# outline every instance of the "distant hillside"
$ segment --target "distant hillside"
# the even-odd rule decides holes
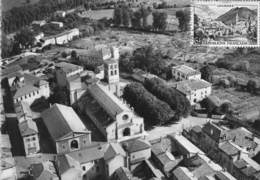
[[[244,7],[239,7],[241,8],[236,7],[238,8],[234,8],[230,10],[224,14],[220,16],[215,20],[220,21],[227,25],[234,24],[236,20],[236,15],[238,14],[240,20],[243,19],[247,20],[249,16],[256,18],[257,16],[257,14],[256,10],[252,10],[248,8]]]
[[[198,17],[202,19],[210,17],[213,18],[217,16],[215,12],[214,11],[210,9],[208,5],[198,5],[195,10]]]
[[[2,6],[2,11],[7,11],[15,7],[19,7],[28,5],[37,3],[41,0],[2,0],[1,3],[2,1],[1,8]]]

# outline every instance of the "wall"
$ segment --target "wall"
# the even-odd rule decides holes
[[[30,155],[28,151],[29,146],[31,148],[35,147],[36,149],[35,153],[37,153],[40,149],[39,143],[39,139],[37,134],[33,135],[24,137],[23,138],[24,147],[26,155]]]
[[[106,173],[109,178],[115,171],[117,169],[120,167],[124,167],[125,163],[125,158],[123,156],[119,155],[116,156],[116,157],[112,159],[107,162],[106,163],[107,167],[106,165]]]
[[[130,154],[130,164],[134,163],[139,160],[142,159],[142,160],[145,159],[149,159],[151,156],[151,149],[149,149],[151,148],[140,151],[134,152]]]
[[[65,153],[73,151],[70,147],[70,143],[72,140],[76,140],[78,141],[78,145],[79,145],[78,149],[73,149],[75,150],[78,150],[83,148],[87,146],[91,143],[91,135],[87,133],[85,134],[69,138],[62,140],[56,142],[56,147],[57,153]]]

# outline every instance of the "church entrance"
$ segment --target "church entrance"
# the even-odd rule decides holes
[[[123,136],[130,136],[130,128],[125,128],[123,131]]]

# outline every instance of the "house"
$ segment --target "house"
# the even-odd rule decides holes
[[[40,78],[30,74],[24,74],[23,77],[24,79],[22,84],[20,85],[16,83],[13,86],[15,87],[13,91],[13,100],[15,104],[16,104],[22,101],[26,102],[30,105],[37,99],[41,98],[42,97],[48,98],[50,95],[49,83],[47,81],[43,80]]]
[[[59,17],[65,17],[66,16],[66,12],[65,11],[61,11],[59,10],[54,13],[54,14]]]
[[[55,160],[56,165],[58,174],[60,178],[60,179],[65,180],[82,180],[83,178],[83,171],[81,167],[79,162],[72,158],[68,155],[64,154],[59,154]]]
[[[188,66],[184,65],[178,65],[180,66],[176,66],[172,67],[172,74],[175,79],[179,81],[187,80],[191,80],[192,79],[197,80],[201,79],[201,73],[198,71]]]
[[[175,180],[198,180],[198,178],[193,176],[192,172],[191,172],[185,167],[180,166],[178,167],[173,171],[173,175],[172,179]]]
[[[167,136],[171,139],[172,143],[172,153],[175,154],[179,154],[183,156],[185,160],[186,159],[195,156],[197,154],[206,154],[198,148],[187,139],[183,136],[178,134],[170,134]]]
[[[62,28],[64,26],[63,22],[52,21],[49,23],[55,27],[60,28]]]
[[[2,180],[17,179],[17,174],[15,161],[13,157],[12,156],[11,149],[11,145],[9,135],[5,134],[0,134],[0,139],[1,145],[0,143],[1,153],[1,157],[0,162],[1,160],[0,179]]]
[[[25,102],[24,101],[17,103],[17,105],[15,106],[15,110],[17,117],[19,123],[33,118],[32,113],[32,112],[29,105]]]
[[[44,37],[44,33],[42,32],[39,33],[34,36],[36,44],[37,42],[41,42],[39,41]]]
[[[55,36],[46,36],[48,37],[44,37],[40,40],[42,43],[42,45],[40,46],[45,47],[51,45],[55,45],[56,43]]]
[[[166,177],[170,177],[172,174],[172,170],[174,170],[179,164],[183,159],[183,157],[181,156],[174,156],[171,152],[171,143],[169,139],[167,138],[163,138],[165,139],[160,138],[158,141],[152,142],[151,141],[152,147],[151,146],[152,152],[152,159],[159,169],[164,173]]]
[[[45,25],[46,23],[46,21],[44,20],[40,20],[38,21],[34,21],[33,20],[32,25],[36,27],[41,27]]]
[[[23,139],[24,147],[26,155],[27,156],[35,154],[39,152],[40,148],[39,142],[38,129],[35,122],[31,119],[27,119],[27,120],[20,122],[18,125],[20,133]]]
[[[104,175],[105,169],[105,164],[103,159],[108,145],[107,143],[97,142],[92,142],[92,143],[83,149],[74,151],[64,154],[60,154],[57,159],[58,169],[62,172],[61,175],[65,173],[64,167],[66,167],[66,165],[65,158],[68,162],[70,158],[71,159],[77,163],[79,164],[78,169],[81,170],[81,177],[85,180],[89,180],[97,178],[105,178],[105,173]]]
[[[54,165],[53,162],[49,161],[45,161],[40,163],[34,164],[32,164],[30,170],[30,175],[36,180],[59,180],[59,178],[58,176]]]
[[[110,178],[118,168],[123,167],[127,167],[127,161],[126,159],[127,155],[123,148],[117,143],[109,143],[109,146],[106,151],[104,155],[104,159],[106,168],[105,169],[105,173],[107,178]]]
[[[81,99],[79,106],[80,110],[84,112],[91,120],[96,126],[103,136],[105,137],[106,141],[122,141],[134,138],[141,137],[145,136],[144,125],[143,119],[135,114],[123,101],[118,98],[105,87],[99,83],[95,83],[89,87],[85,95]]]
[[[151,156],[151,145],[147,140],[139,138],[140,139],[135,139],[122,142],[122,146],[127,153],[128,157],[128,161],[127,163],[129,167],[130,170],[134,169],[137,166],[144,161],[150,158]]]
[[[191,105],[194,105],[199,102],[211,95],[212,89],[212,84],[204,80],[200,79],[194,80],[196,79],[192,79],[192,80],[181,81],[176,83],[176,89],[180,92],[185,95],[190,102]]]
[[[41,113],[41,116],[46,127],[51,137],[52,141],[57,153],[66,153],[82,149],[87,146],[91,143],[91,134],[86,128],[79,117],[71,107],[59,104],[55,104],[50,108]]]
[[[133,176],[133,175],[130,170],[124,167],[121,167],[117,169],[114,173],[112,177],[113,180],[142,180],[138,178]]]
[[[254,180],[257,173],[258,172],[260,172],[260,165],[255,161],[246,155],[242,155],[242,157],[236,161],[234,162],[234,166],[232,174],[234,174],[235,177],[240,180]]]
[[[67,43],[74,39],[74,38],[79,37],[80,33],[78,28],[73,28],[75,29],[68,30],[59,34],[55,35],[55,43],[58,45],[66,44]]]
[[[55,65],[56,69],[56,78],[57,82],[60,87],[66,87],[68,83],[68,78],[77,75],[81,75],[79,74],[83,72],[83,67],[81,66],[76,65],[69,63],[64,62],[60,62]]]

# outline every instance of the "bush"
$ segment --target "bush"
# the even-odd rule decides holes
[[[126,86],[124,90],[123,97],[130,105],[134,107],[135,111],[143,117],[144,117],[146,124],[152,125],[163,124],[164,124],[172,120],[175,114],[175,112],[171,109],[169,105],[162,101],[158,99],[150,93],[139,83],[134,83]]]
[[[144,83],[145,88],[158,98],[163,101],[164,101],[169,104],[169,105],[176,113],[176,119],[178,119],[181,117],[186,117],[190,114],[191,110],[191,106],[189,101],[188,100],[185,96],[175,89],[171,88],[166,85],[164,81],[157,78],[152,78],[154,79],[146,79]]]

